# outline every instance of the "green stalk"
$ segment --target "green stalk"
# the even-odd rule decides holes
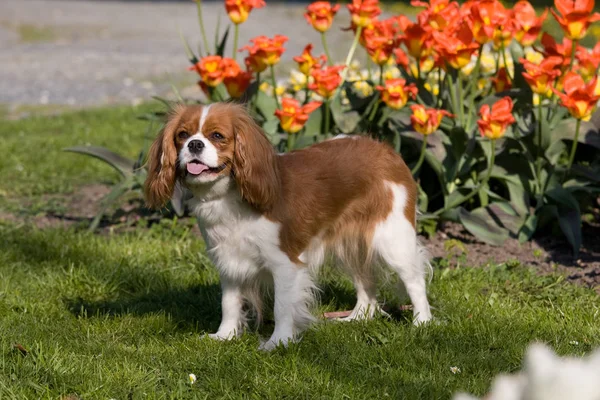
[[[376,114],[377,113],[380,102],[379,99],[377,101],[371,110],[371,111],[368,118],[369,123],[371,123]]]
[[[382,86],[383,86],[384,82],[383,76],[384,74],[384,66],[382,65],[380,65],[380,70],[379,85]]]
[[[536,174],[538,189],[538,194],[542,196],[543,189],[543,185],[541,180],[542,148],[542,103],[541,98],[538,107],[538,125],[537,140],[536,169]]]
[[[271,72],[271,76],[273,89],[273,93],[276,103],[277,109],[281,108],[280,107],[279,101],[277,97],[276,89],[277,87],[275,75],[274,67],[272,64],[270,67]]]
[[[503,41],[501,47],[502,56],[504,63],[504,67],[506,71],[508,77],[511,82],[513,81],[513,79],[510,73],[507,64],[505,50]],[[499,71],[496,72],[499,73]],[[513,62],[514,64],[514,61]]]
[[[203,20],[202,11],[202,0],[196,0],[198,17],[201,33],[203,40],[204,48],[204,50],[207,54],[209,51],[209,46],[207,38]]]
[[[570,172],[574,159],[578,143],[579,132],[580,132],[581,119],[577,119],[576,126],[575,138],[572,144],[569,159],[567,170],[565,175],[565,179],[567,177]]]
[[[327,43],[326,38],[325,32],[321,32],[321,37],[322,43],[325,53],[325,54],[327,57],[327,61],[328,65],[333,65],[332,58],[331,58]]]
[[[235,62],[236,59],[238,47],[239,31],[239,24],[235,24],[234,27],[234,37],[233,48],[232,57]]]
[[[438,69],[438,95],[436,101],[438,109],[439,108],[441,108],[442,104],[442,68],[441,65]]]
[[[572,43],[571,59],[570,62],[569,67],[567,71],[570,71],[572,68],[574,63],[577,45],[578,45],[578,41],[576,40],[575,39]]]
[[[459,110],[460,126],[464,128],[465,128],[464,121],[464,115],[463,84],[462,79],[459,71],[457,74],[458,96]]]
[[[259,95],[260,87],[260,72],[257,72],[256,81],[257,82],[256,91],[254,94],[252,104],[252,109],[255,113],[257,111],[258,93]]]
[[[483,45],[481,45],[479,51],[477,59],[476,64],[470,76],[471,82],[474,83],[470,85],[471,87],[469,94],[470,97],[469,106],[470,113],[468,114],[466,128],[469,133],[471,130],[472,119],[473,115],[477,112],[474,102],[475,98],[475,94],[477,90],[477,78],[480,70],[482,53],[483,49]],[[475,113],[470,111],[475,110]]]
[[[448,210],[452,209],[469,200],[481,191],[481,190],[488,182],[491,176],[492,171],[495,161],[495,143],[496,139],[491,139],[492,152],[488,169],[487,174],[478,186],[478,187],[461,200],[459,200],[454,203],[440,209],[433,213],[434,216],[438,216]]]
[[[358,26],[353,42],[345,61],[345,68],[342,72],[342,81],[339,86],[338,90],[338,94],[341,89],[346,79],[348,70],[359,42],[359,39],[362,32],[362,26]]]
[[[325,132],[324,132],[326,139],[329,135],[330,125],[330,110],[329,103],[330,99],[325,99],[324,104],[325,111]]]
[[[287,152],[291,152],[294,148],[295,142],[295,135],[297,134],[288,133],[287,150]]]
[[[416,174],[419,170],[424,160],[427,144],[428,135],[424,135],[421,149],[419,158],[416,164],[411,171],[411,175],[416,176]]]

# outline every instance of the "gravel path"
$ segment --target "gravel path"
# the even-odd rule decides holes
[[[195,75],[185,70],[188,65],[178,31],[180,28],[194,49],[200,42],[195,5],[192,1],[180,2],[126,2],[47,0],[0,0],[0,105],[15,107],[19,105],[55,105],[84,106],[115,103],[134,103],[148,99],[151,95],[168,93],[172,84],[179,88],[185,88],[185,95],[197,94]],[[305,5],[300,4],[288,5],[275,4],[254,11],[249,21],[241,26],[240,45],[260,34],[271,36],[278,33],[290,36],[283,62],[291,62],[292,56],[300,54],[305,44],[313,42],[317,51],[321,51],[320,37],[305,21],[302,15]],[[350,46],[351,35],[336,29],[348,23],[347,10],[341,10],[337,19],[337,25],[329,37],[330,48],[340,59]],[[229,21],[224,11],[223,2],[207,2],[204,7],[205,21],[209,37],[213,37],[219,13],[223,26]]]

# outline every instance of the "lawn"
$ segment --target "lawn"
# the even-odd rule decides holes
[[[437,260],[429,294],[437,323],[417,328],[408,323],[409,314],[398,312],[392,318],[352,324],[323,321],[307,332],[300,343],[269,353],[258,352],[259,337],[266,337],[273,324],[270,320],[257,332],[252,330],[238,340],[219,344],[202,336],[217,329],[220,315],[218,278],[188,220],[165,220],[148,228],[139,227],[124,233],[93,234],[76,227],[39,229],[27,222],[3,221],[0,212],[0,398],[59,398],[70,395],[84,399],[171,398],[407,398],[448,399],[459,389],[484,395],[494,375],[519,369],[526,346],[533,341],[545,341],[560,354],[583,355],[599,345],[598,327],[599,298],[593,291],[565,283],[557,276],[540,277],[518,262],[474,268],[450,268],[445,260]],[[154,107],[101,109],[20,121],[1,121],[0,138],[6,151],[0,162],[0,205],[10,212],[33,200],[44,203],[46,194],[67,195],[85,183],[112,182],[119,178],[99,162],[59,151],[62,147],[88,143],[107,146],[133,157],[145,139],[147,125],[134,117]],[[318,312],[351,309],[353,302],[352,284],[328,266],[320,278],[322,291]],[[381,299],[391,306],[397,301],[389,285],[382,287]],[[187,377],[191,372],[198,378],[192,386]],[[460,367],[460,373],[452,373],[450,367]]]

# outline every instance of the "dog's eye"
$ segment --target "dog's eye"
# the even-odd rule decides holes
[[[178,134],[178,138],[184,140],[188,138],[189,138],[189,134],[185,131],[180,131]]]
[[[213,139],[220,140],[224,139],[223,135],[218,132],[213,132],[215,133],[211,133],[213,134],[211,135]]]

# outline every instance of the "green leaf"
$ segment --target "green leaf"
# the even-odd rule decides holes
[[[575,130],[576,120],[572,118],[570,118],[560,122],[555,129],[551,130],[550,135],[550,140],[553,142],[560,140],[567,140],[572,141],[575,136]],[[580,134],[578,140],[579,143],[586,144],[600,150],[600,135],[594,124],[582,120],[580,128]]]
[[[531,239],[537,228],[538,218],[536,214],[530,214],[525,220],[518,234],[518,239],[521,244]]]
[[[467,211],[462,207],[460,207],[458,213],[460,221],[467,230],[480,240],[493,245],[502,245],[509,236],[508,230],[498,225],[485,208],[479,208],[471,212]]]
[[[356,128],[361,120],[361,116],[358,112],[354,111],[350,111],[348,112],[344,111],[344,107],[342,106],[340,96],[337,96],[329,100],[330,110],[334,121],[336,125],[341,132],[346,134],[355,132]]]
[[[119,183],[115,185],[112,189],[102,200],[100,209],[91,223],[88,230],[92,231],[96,230],[102,218],[105,214],[107,209],[111,206],[118,201],[119,198],[132,189],[135,184],[135,178],[133,175],[128,177]]]
[[[126,158],[103,147],[89,146],[77,146],[75,147],[65,148],[64,151],[77,153],[91,156],[103,161],[111,166],[121,175],[126,178],[134,174],[134,169],[135,161]]]
[[[265,133],[269,135],[274,135],[277,133],[279,125],[279,120],[277,119],[272,119],[265,122],[262,127]]]
[[[571,246],[575,257],[577,257],[582,243],[581,220],[579,209],[566,209],[559,206],[552,209],[556,218],[557,218],[561,229],[567,240]]]
[[[228,37],[230,29],[231,26],[229,24],[219,44],[216,49],[216,54],[220,56],[224,56],[224,52]]]
[[[259,90],[257,97],[257,107],[260,112],[265,119],[268,120],[276,119],[275,112],[277,108],[277,104],[275,98],[269,96],[264,92]]]
[[[307,122],[305,126],[304,133],[305,136],[310,136],[312,137],[320,135],[322,131],[322,126],[324,113],[323,110],[324,105],[323,105],[311,113]]]
[[[570,192],[559,186],[545,192],[545,196],[547,201],[552,204],[556,204],[559,208],[571,210],[576,210],[579,214],[579,204],[577,200]]]

